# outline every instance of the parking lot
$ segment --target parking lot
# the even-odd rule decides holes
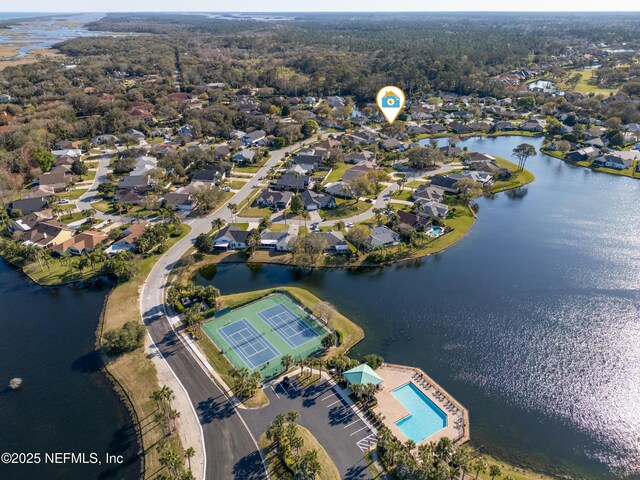
[[[279,382],[266,387],[265,392],[270,402],[269,406],[256,410],[244,410],[242,414],[256,438],[260,436],[277,414],[295,410],[299,412],[300,416],[298,423],[309,429],[331,457],[343,479],[368,479],[372,477],[366,456],[366,451],[375,446],[375,434],[364,421],[338,394],[335,387],[325,380],[317,382],[305,388],[293,377],[291,384],[286,388]]]

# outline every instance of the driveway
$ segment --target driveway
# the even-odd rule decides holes
[[[295,410],[300,414],[298,423],[310,430],[332,459],[336,466],[342,479],[373,479],[366,455],[367,450],[375,445],[375,435],[357,414],[337,392],[337,387],[327,380],[322,380],[303,389],[295,378],[287,390],[278,382],[264,389],[270,403],[267,407],[255,410],[244,410],[242,415],[255,438],[259,438],[277,414]]]

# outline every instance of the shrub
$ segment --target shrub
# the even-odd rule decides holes
[[[130,352],[143,346],[143,342],[145,329],[141,323],[133,321],[124,323],[123,327],[106,332],[104,336],[104,348],[109,355],[117,355]]]

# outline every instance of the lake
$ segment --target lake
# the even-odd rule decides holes
[[[220,265],[210,281],[199,277],[199,283],[213,283],[225,294],[282,285],[298,285],[331,302],[365,329],[366,338],[351,354],[381,353],[389,362],[413,365],[422,368],[470,410],[472,440],[486,452],[552,472],[596,479],[640,476],[640,181],[601,174],[570,165],[541,153],[527,161],[527,168],[536,175],[536,182],[522,189],[479,199],[479,219],[465,238],[449,250],[421,260],[389,267],[355,271],[335,270],[308,271],[284,266]],[[482,137],[461,142],[470,149],[512,159],[511,151],[518,143],[528,142],[539,148],[543,138],[521,137]]]
[[[94,350],[96,328],[108,287],[84,289],[70,287],[46,288],[37,286],[19,271],[0,259],[0,397],[0,452],[39,452],[43,457],[42,463],[28,466],[0,465],[0,478],[4,480],[39,478],[66,480],[83,479],[136,479],[140,470],[137,440],[129,413],[100,369],[100,360]],[[53,465],[44,463],[44,454],[53,452],[98,453],[103,465]],[[124,465],[107,465],[103,460],[106,452],[125,457]],[[7,387],[12,377],[21,377],[24,383],[20,390],[12,391]]]

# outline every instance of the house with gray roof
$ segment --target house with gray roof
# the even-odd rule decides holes
[[[307,211],[314,211],[319,209],[324,208],[332,209],[336,207],[336,203],[335,199],[332,195],[324,193],[317,193],[310,190],[305,190],[301,192],[300,196],[304,204]]]
[[[387,247],[396,245],[400,243],[400,235],[396,232],[385,226],[379,226],[371,229],[370,236],[368,242],[370,248],[374,249]]]
[[[415,214],[426,217],[447,218],[449,211],[449,207],[446,205],[438,202],[430,201],[421,201],[416,202],[417,209]]]
[[[234,225],[228,225],[219,231],[214,238],[214,248],[218,250],[234,250],[247,248],[248,231],[242,229]]]

